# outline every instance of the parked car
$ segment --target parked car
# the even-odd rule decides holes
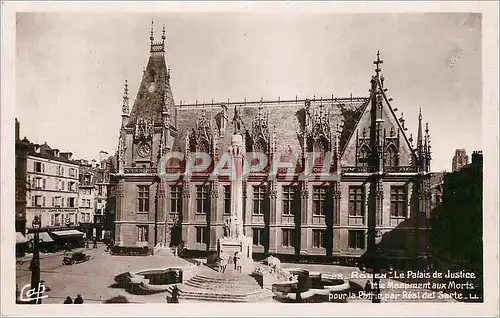
[[[62,263],[64,264],[62,265],[73,265],[87,261],[90,259],[90,256],[82,252],[73,252],[75,253],[67,254],[65,253]]]

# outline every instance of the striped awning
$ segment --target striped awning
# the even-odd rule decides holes
[[[52,231],[51,233],[57,236],[62,238],[77,237],[83,237],[85,234],[82,232],[72,229],[74,230],[70,230]]]
[[[45,243],[49,243],[54,242],[54,241],[47,232],[40,232],[39,235],[40,240]],[[26,236],[27,240],[30,241],[34,239],[34,233],[28,233]]]
[[[24,235],[20,232],[16,232],[16,244],[23,244],[27,242],[28,242],[28,241]]]

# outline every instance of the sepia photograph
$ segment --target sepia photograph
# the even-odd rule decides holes
[[[3,315],[35,314],[48,305],[67,315],[83,315],[78,303],[100,316],[114,313],[107,304],[120,304],[123,315],[173,315],[185,305],[198,314],[251,315],[257,304],[270,316],[275,306],[294,314],[298,302],[306,316],[315,312],[351,314],[363,307],[370,316],[378,302],[400,310],[445,304],[498,310],[498,214],[498,152],[498,43],[490,37],[498,37],[498,14],[486,18],[481,10],[360,11],[308,10],[307,3],[270,3],[254,7],[250,1],[234,8],[175,3],[171,10],[158,4],[150,10],[135,3],[137,9],[79,10],[69,5],[56,9],[9,10],[9,29],[3,24],[2,35],[9,34],[8,62],[2,40],[2,68],[9,64],[9,76],[2,74],[2,118],[2,169],[2,256],[2,291]],[[485,62],[491,64],[493,55],[495,75],[486,80]],[[251,306],[235,312],[223,308],[238,304]],[[491,41],[495,46],[485,46],[485,30]],[[498,3],[480,8],[498,9]]]

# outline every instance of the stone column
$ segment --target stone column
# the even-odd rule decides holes
[[[208,226],[210,233],[210,241],[209,239],[210,246],[210,250],[216,250],[217,248],[218,226],[216,226],[217,222],[218,214],[219,210],[218,206],[219,206],[218,202],[219,194],[219,184],[217,180],[211,181],[211,186],[210,195],[211,199],[210,206],[211,206],[209,219],[207,220]]]
[[[242,183],[243,161],[244,152],[243,143],[243,139],[241,135],[233,135],[232,138],[230,151],[232,158],[231,192],[231,218],[234,223],[235,229],[235,233],[231,233],[231,238],[236,238],[244,235],[243,230],[243,187]]]
[[[307,254],[309,246],[308,233],[308,228],[310,223],[309,220],[309,188],[307,180],[304,180],[301,185],[300,193],[301,207],[300,225],[301,231],[296,235],[300,235],[300,254]]]

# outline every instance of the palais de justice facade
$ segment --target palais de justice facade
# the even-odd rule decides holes
[[[216,239],[223,236],[225,219],[229,217],[231,202],[230,180],[226,177],[209,180],[209,171],[173,181],[167,181],[158,177],[158,162],[160,157],[170,152],[180,152],[186,156],[193,152],[208,152],[216,165],[221,154],[228,151],[233,133],[243,135],[246,152],[264,152],[270,158],[280,157],[285,162],[294,156],[298,158],[294,178],[285,181],[280,170],[276,179],[272,181],[266,172],[251,173],[243,185],[245,235],[253,237],[253,253],[340,256],[360,256],[374,244],[376,233],[382,234],[381,246],[386,254],[403,258],[421,257],[427,254],[427,221],[430,211],[430,189],[428,179],[430,168],[430,143],[427,125],[423,130],[420,113],[415,146],[402,117],[398,119],[384,85],[380,56],[376,56],[374,76],[365,82],[370,93],[363,97],[338,97],[265,101],[222,102],[190,105],[175,104],[170,84],[170,73],[165,60],[165,30],[160,41],[155,41],[152,30],[149,61],[143,73],[137,95],[130,111],[127,82],[123,99],[122,118],[115,171],[111,178],[112,200],[116,202],[115,243],[121,246],[147,246],[151,248],[160,243],[173,246],[183,242],[188,250],[216,250]],[[299,172],[321,169],[327,160],[309,160],[305,154],[312,151],[322,154],[331,152],[333,160],[327,169],[340,175],[340,180],[327,181],[311,178],[299,181]]]

